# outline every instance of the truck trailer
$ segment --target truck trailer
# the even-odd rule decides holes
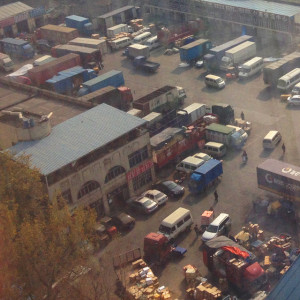
[[[24,59],[29,59],[33,58],[35,54],[34,50],[29,42],[21,39],[9,38],[5,38],[1,40],[0,41],[0,51],[12,57],[14,57]]]
[[[208,51],[212,46],[211,41],[210,41],[206,39],[200,39],[183,46],[179,49],[180,57],[181,61],[189,63],[194,62],[199,58],[208,53]]]
[[[130,45],[124,52],[124,55],[131,59],[135,59],[134,58],[139,56],[143,56],[146,58],[148,58],[150,55],[150,48],[147,46],[139,44],[132,44],[134,45]]]
[[[77,29],[69,27],[68,27],[49,24],[44,26],[43,26],[38,29],[36,35],[37,35],[37,39],[44,39],[55,44],[65,44],[69,42],[71,40],[79,36],[79,33]]]
[[[82,35],[89,36],[93,33],[93,26],[89,19],[87,18],[75,15],[70,15],[72,16],[67,16],[65,19],[66,26],[68,27],[77,29]]]
[[[105,54],[108,52],[107,43],[105,39],[100,39],[86,38],[78,37],[68,42],[69,45],[72,45],[86,47],[100,50],[101,52],[101,54]]]

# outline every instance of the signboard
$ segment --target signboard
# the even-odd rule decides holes
[[[29,18],[29,14],[28,12],[24,12],[19,14],[15,16],[14,17],[15,23],[17,23],[28,19]]]
[[[131,181],[134,178],[145,172],[145,171],[149,169],[153,166],[153,162],[154,161],[150,160],[143,163],[137,167],[131,170],[126,174],[127,180],[127,181]]]
[[[2,28],[13,25],[15,23],[14,18],[15,17],[10,17],[10,18],[3,20],[0,21],[0,28]]]
[[[29,13],[31,18],[34,18],[44,15],[46,12],[44,7],[37,7],[39,8],[34,8],[34,9],[29,12],[31,13]]]

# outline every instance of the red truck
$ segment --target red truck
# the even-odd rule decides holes
[[[224,236],[219,236],[205,243],[203,249],[203,262],[216,278],[225,278],[233,285],[241,291],[251,294],[260,289],[267,287],[268,281],[265,271],[255,260],[255,256],[250,252],[230,239]]]
[[[45,81],[51,78],[59,72],[73,67],[81,64],[80,55],[76,54],[71,53],[71,54],[66,55],[55,60],[33,68],[29,70],[28,71],[28,76],[31,81],[32,81],[33,85],[39,86],[45,83]]]

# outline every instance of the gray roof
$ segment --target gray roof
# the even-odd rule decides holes
[[[3,20],[8,18],[19,14],[24,12],[33,10],[33,8],[21,2],[15,2],[10,4],[1,6],[0,9],[0,20]]]
[[[126,6],[122,7],[107,13],[100,16],[97,18],[107,18],[123,12],[130,9],[134,8],[134,6]]]
[[[202,2],[206,2],[230,6],[243,8],[251,10],[255,10],[264,12],[268,12],[268,13],[290,17],[297,15],[300,11],[300,6],[298,6],[287,4],[283,4],[279,3],[260,0],[205,0]]]
[[[101,104],[62,123],[54,127],[50,135],[40,140],[21,142],[8,149],[14,154],[19,155],[24,154],[31,155],[31,161],[32,165],[38,168],[43,175],[47,175],[99,148],[118,138],[132,130],[146,123],[146,121],[105,104]]]

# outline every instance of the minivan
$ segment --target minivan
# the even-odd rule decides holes
[[[221,77],[214,75],[210,74],[205,76],[205,83],[207,87],[212,87],[216,88],[221,89],[225,87],[225,82]]]
[[[117,39],[110,42],[110,44],[113,50],[117,50],[118,49],[123,48],[131,44],[131,39],[128,37],[122,37],[124,38]]]
[[[281,140],[281,135],[278,131],[272,130],[274,131],[269,131],[269,133],[264,137],[263,142],[263,148],[267,149],[271,149],[275,148],[275,147]]]
[[[193,223],[193,219],[190,210],[180,207],[162,221],[160,226],[159,229],[158,233],[165,235],[168,239],[169,240],[174,240],[180,233],[185,231],[190,230]]]
[[[143,44],[151,37],[151,33],[149,32],[145,32],[137,36],[132,40],[132,44]]]
[[[229,233],[231,226],[231,220],[228,214],[224,213],[221,213],[216,219],[212,221],[203,234],[201,239],[205,242],[214,238],[215,237],[222,235],[226,235]]]
[[[218,158],[223,157],[226,153],[226,147],[224,144],[215,142],[208,142],[204,145],[203,152],[204,152],[214,157]]]
[[[183,160],[176,166],[176,170],[179,171],[185,172],[185,173],[189,174],[191,173],[203,164],[206,162],[204,160],[193,156],[189,156]]]
[[[245,143],[248,138],[248,134],[241,128],[237,126],[230,125],[226,125],[227,127],[235,129],[236,132],[239,132],[244,141],[245,141]]]
[[[150,50],[152,50],[159,47],[160,45],[159,41],[157,37],[158,36],[155,36],[149,39],[145,42],[145,45],[149,47]]]

